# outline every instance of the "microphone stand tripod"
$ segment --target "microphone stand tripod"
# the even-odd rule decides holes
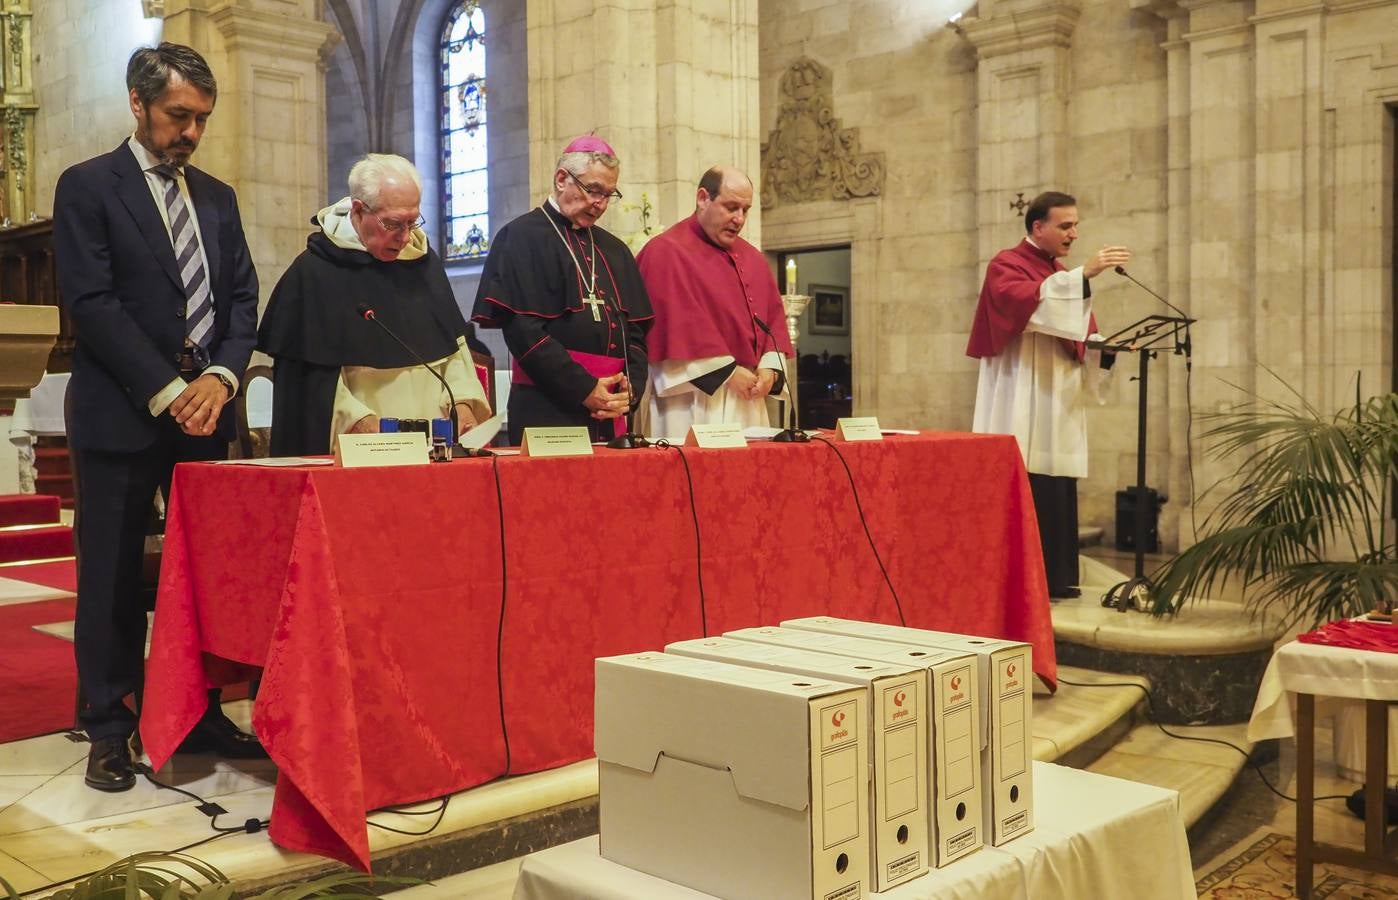
[[[1196,320],[1187,316],[1163,298],[1141,285],[1145,289],[1181,315],[1177,316],[1150,315],[1102,340],[1087,342],[1087,348],[1116,353],[1138,352],[1137,478],[1132,492],[1134,496],[1134,576],[1113,586],[1103,595],[1102,606],[1124,611],[1131,608],[1145,608],[1155,587],[1144,571],[1147,514],[1146,457],[1148,376],[1150,359],[1159,351],[1153,348],[1170,341],[1175,355],[1184,355],[1188,367],[1191,350],[1189,328]],[[1117,272],[1135,282],[1122,267],[1116,267]]]

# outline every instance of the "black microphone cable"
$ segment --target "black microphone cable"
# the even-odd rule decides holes
[[[671,448],[677,451],[686,476],[689,502],[695,538],[695,554],[697,583],[699,595],[699,607],[702,636],[708,637],[706,602],[702,570],[702,544],[691,470],[682,446],[660,438],[652,445],[658,448]]]
[[[497,631],[496,648],[497,689],[501,728],[505,754],[505,766],[501,777],[509,776],[512,765],[512,759],[505,710],[503,658],[503,641],[508,590],[506,539],[503,498],[499,468],[499,455],[491,457],[496,495],[500,545],[501,589]]]
[[[1179,734],[1171,731],[1161,724],[1155,709],[1153,695],[1146,686],[1133,682],[1097,682],[1089,683],[1073,681],[1059,677],[1057,683],[1080,687],[1129,687],[1138,689],[1145,695],[1149,721],[1166,736],[1176,740],[1216,744],[1230,748],[1242,755],[1247,763],[1256,773],[1261,781],[1272,793],[1289,802],[1297,802],[1297,798],[1287,795],[1269,781],[1261,767],[1247,751],[1237,745],[1223,739]],[[1316,800],[1347,800],[1349,795],[1325,795],[1312,798]]]
[[[855,480],[847,461],[835,443],[816,434],[811,439],[829,446],[835,453],[845,470],[863,529],[868,543],[896,606],[900,625],[906,627],[907,623],[901,603],[873,538],[864,512]]]

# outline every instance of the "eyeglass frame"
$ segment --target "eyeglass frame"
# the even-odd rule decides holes
[[[395,222],[391,225],[383,220],[376,211],[361,202],[365,212],[375,219],[382,230],[389,234],[396,235],[410,232],[415,228],[423,228],[426,224],[425,218],[420,214],[414,223],[404,224],[400,222]]]
[[[585,184],[567,168],[563,169],[582,191],[595,202],[605,202],[620,201],[623,197],[622,193],[615,188],[606,193],[601,193],[600,188],[590,187]]]

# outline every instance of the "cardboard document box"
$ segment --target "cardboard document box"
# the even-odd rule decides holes
[[[928,826],[926,806],[926,671],[917,666],[856,659],[806,650],[720,638],[704,638],[669,644],[665,652],[862,685],[869,690],[870,742],[870,812],[872,848],[870,884],[873,891],[884,891],[925,874],[928,868]]]
[[[926,647],[960,650],[978,655],[980,684],[983,695],[981,719],[986,744],[981,756],[986,840],[996,847],[1033,829],[1032,750],[1032,648],[1028,643],[825,617],[813,617],[782,622],[783,627],[862,637]]]
[[[835,681],[660,653],[642,653],[596,660],[595,747],[599,766],[601,855],[615,862],[722,898],[788,900],[859,900],[869,895],[868,689]]]
[[[968,652],[919,647],[869,639],[767,626],[728,632],[724,637],[884,662],[923,666],[929,674],[928,779],[929,846],[932,865],[940,867],[973,852],[983,846],[980,719],[981,699],[978,658]]]

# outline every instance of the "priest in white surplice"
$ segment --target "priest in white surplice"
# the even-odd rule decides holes
[[[784,357],[793,355],[780,295],[763,253],[739,236],[753,201],[753,187],[746,175],[736,169],[716,166],[704,173],[696,190],[696,212],[650,241],[636,258],[655,312],[655,323],[648,336],[651,366],[649,392],[649,435],[682,441],[692,424],[729,423],[746,427],[769,425],[765,398],[784,393]]]
[[[973,427],[974,432],[1015,435],[1023,456],[1035,502],[1050,597],[1078,597],[1078,559],[1076,479],[1087,476],[1086,398],[1094,389],[1095,372],[1112,364],[1095,351],[1087,351],[1083,342],[1098,335],[1091,308],[1089,280],[1109,268],[1127,263],[1131,252],[1123,246],[1105,246],[1078,268],[1067,271],[1061,262],[1077,238],[1078,219],[1075,199],[1065,193],[1047,192],[1033,199],[1025,214],[1026,238],[1019,245],[996,254],[988,266],[966,353],[981,360]]]

